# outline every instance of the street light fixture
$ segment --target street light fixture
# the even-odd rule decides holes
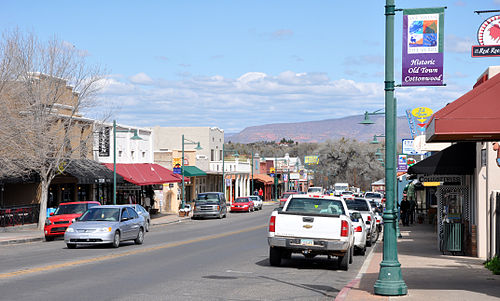
[[[370,141],[370,144],[379,144],[379,140],[378,142],[377,137],[385,137],[385,135],[375,135],[374,134],[373,139],[374,140]]]
[[[193,149],[198,150],[202,150],[202,147],[200,146],[200,142],[196,142],[189,139],[185,138],[183,133],[182,138],[182,159],[181,157],[182,163],[181,167],[182,179],[182,196],[181,209],[184,209],[185,205],[185,190],[184,171],[184,159],[185,161],[184,154],[184,146],[187,145],[198,145]]]
[[[384,112],[378,112],[383,109],[380,109],[373,112],[371,112],[365,111],[364,116],[364,120],[358,124],[369,125],[376,123],[372,121],[369,116],[372,115],[382,115],[386,113]]]
[[[134,140],[142,140],[142,138],[138,135],[138,131],[137,129],[131,130],[117,130],[116,127],[116,120],[113,120],[113,205],[116,205],[116,193],[117,187],[116,182],[116,134],[117,132],[121,132],[126,133],[132,132],[135,134],[129,139]]]

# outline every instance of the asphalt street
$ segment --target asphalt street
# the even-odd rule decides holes
[[[228,213],[228,218],[220,220],[189,220],[180,223],[154,227],[146,236],[145,243],[139,246],[127,241],[117,249],[102,246],[68,249],[62,240],[5,246],[0,246],[0,300],[234,300],[332,300],[344,286],[355,278],[366,257],[355,256],[348,272],[337,270],[336,260],[320,257],[310,260],[295,254],[291,260],[286,260],[281,267],[271,267],[268,262],[267,227],[269,216],[273,207],[267,205],[264,210],[251,213]]]

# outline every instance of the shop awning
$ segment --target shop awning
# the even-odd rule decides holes
[[[116,166],[116,172],[120,175],[127,181],[140,186],[147,185],[161,184],[165,183],[180,182],[182,181],[181,177],[175,174],[171,171],[157,164],[149,163],[137,163],[133,164],[117,163]],[[112,171],[113,169],[113,163],[104,163],[105,166]]]
[[[113,183],[113,172],[98,162],[93,160],[87,159],[75,159],[77,160],[72,160],[70,164],[65,168],[64,173],[72,176],[78,179],[78,184],[88,184],[109,183]],[[123,183],[124,181],[123,177],[117,174],[117,183]]]
[[[453,145],[415,164],[408,169],[408,174],[442,175],[464,175],[473,173],[476,165],[476,142],[462,142]]]
[[[451,103],[435,113],[431,118],[426,130],[426,142],[433,142],[472,141],[495,141],[500,140],[500,124],[499,120],[500,104],[499,98],[500,92],[500,74],[497,74]]]
[[[208,174],[202,170],[195,166],[184,166],[184,176],[192,177],[201,176],[205,176]]]
[[[269,176],[266,174],[254,174],[253,177],[255,181],[257,181],[261,182],[265,184],[273,184],[274,182],[274,178]]]

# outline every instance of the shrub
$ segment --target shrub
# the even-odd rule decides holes
[[[490,260],[486,261],[484,265],[485,265],[485,267],[491,271],[492,271],[492,273],[496,275],[500,275],[500,258],[497,256],[496,256]]]

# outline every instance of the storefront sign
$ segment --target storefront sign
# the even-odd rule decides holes
[[[311,165],[315,165],[319,164],[319,156],[315,155],[311,155],[313,156],[305,156],[304,159],[304,163],[307,164]]]
[[[414,145],[414,140],[412,139],[402,139],[402,150],[403,154],[410,155],[423,155],[426,153],[424,152],[419,152],[415,150]]]
[[[180,158],[174,158],[172,159],[173,169],[173,173],[177,174],[181,174],[182,172],[181,167],[182,159]]]
[[[102,157],[109,157],[110,155],[110,129],[109,127],[105,127],[100,130],[98,134],[98,146],[99,156]]]
[[[403,25],[402,86],[438,86],[443,85],[443,53],[444,31],[444,8],[423,8],[421,9],[403,9]]]
[[[429,108],[425,107],[417,107],[411,111],[412,115],[416,118],[418,122],[417,124],[421,132],[425,131],[425,127],[427,123],[428,118],[433,115],[433,110]]]
[[[500,15],[496,15],[489,18],[482,23],[478,31],[478,41],[480,45],[472,45],[472,57],[493,57],[500,56]]]

